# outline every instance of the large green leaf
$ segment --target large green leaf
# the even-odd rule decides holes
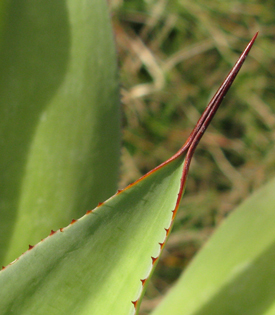
[[[171,158],[128,187],[97,207],[94,211],[89,211],[79,221],[74,221],[66,228],[58,230],[29,250],[19,258],[0,272],[0,314],[6,314],[30,315],[63,314],[127,315],[135,313],[137,305],[144,291],[144,285],[150,275],[157,258],[170,231],[184,188],[192,156],[199,141],[232,83],[253,43],[255,36],[209,104],[184,146]]]
[[[51,229],[57,229],[70,223],[71,219],[79,217],[115,192],[118,174],[120,142],[119,129],[120,128],[116,56],[106,1],[97,0],[35,1],[12,0],[3,2],[0,8],[1,27],[0,64],[0,171],[0,261],[7,264],[24,252],[27,244],[34,244],[47,235]]]
[[[132,302],[138,299],[142,286],[141,279],[146,279],[152,268],[152,257],[158,257],[160,250],[160,243],[164,242],[166,235],[165,228],[169,228],[179,189],[182,170],[182,158],[155,172],[150,176],[108,200],[91,213],[85,216],[70,226],[49,237],[21,256],[18,261],[0,272],[0,314],[76,314],[80,315],[85,314],[133,314],[134,306]]]
[[[240,315],[247,314],[252,315],[275,314],[275,231],[274,227],[275,217],[275,179],[238,207],[219,228],[183,275],[177,284],[159,306],[152,314],[157,315],[171,314],[176,315],[213,315],[228,314]]]

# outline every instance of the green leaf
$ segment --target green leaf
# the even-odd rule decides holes
[[[57,229],[68,224],[72,218],[77,218],[116,192],[118,175],[120,143],[120,131],[119,106],[116,55],[106,1],[97,0],[89,1],[79,0],[57,1],[28,1],[14,0],[1,7],[1,19],[3,34],[1,32],[0,65],[0,192],[1,197],[0,210],[0,261],[7,264],[25,251],[27,244],[35,244],[48,234],[51,229]]]
[[[187,269],[177,284],[159,306],[152,314],[157,315],[171,314],[176,315],[210,315],[231,314],[238,315],[248,314],[252,315],[275,314],[275,231],[274,227],[275,217],[275,179],[239,206],[219,228]]]
[[[89,211],[79,221],[74,221],[66,228],[58,230],[29,250],[19,258],[0,272],[0,313],[24,315],[69,314],[127,315],[135,313],[137,305],[144,291],[144,287],[169,233],[185,186],[186,179],[192,156],[199,141],[206,129],[238,72],[256,37],[254,37],[206,109],[184,146],[171,158],[99,206],[93,211]]]
[[[41,314],[132,314],[135,310],[132,302],[139,298],[142,287],[141,279],[147,279],[153,265],[151,256],[158,257],[161,247],[158,243],[163,243],[167,234],[165,228],[169,229],[177,198],[182,170],[182,159],[172,162],[124,191],[116,195],[72,225],[50,236],[20,257],[18,261],[4,269],[0,274],[0,314],[14,314]]]

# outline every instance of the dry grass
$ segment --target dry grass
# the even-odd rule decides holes
[[[156,271],[149,285],[142,307],[143,315],[153,308],[219,223],[237,204],[253,191],[275,175],[275,148],[274,144],[275,134],[274,76],[275,72],[274,55],[274,39],[275,34],[274,13],[275,6],[273,1],[257,1],[253,3],[237,0],[229,2],[215,1],[123,0],[111,0],[111,5],[120,66],[121,90],[123,109],[124,141],[121,186],[128,184],[175,153],[183,143],[212,95],[236,60],[240,52],[256,31],[261,31],[258,39],[237,79],[207,133],[202,140],[193,160],[186,191],[174,228]]]

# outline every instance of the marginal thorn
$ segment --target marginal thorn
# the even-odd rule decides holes
[[[156,262],[157,258],[158,257],[151,257],[152,259],[152,264],[154,264]]]
[[[165,243],[163,242],[164,243],[159,243],[161,250],[163,248]]]
[[[30,245],[29,244],[29,249],[27,250],[31,250],[34,246]]]
[[[50,236],[56,233],[56,231],[52,230],[51,231],[49,235],[50,235]]]
[[[58,229],[61,231],[59,232],[63,232],[63,228]]]
[[[172,211],[173,215],[172,213],[172,221],[173,221],[176,215],[177,211],[176,210],[178,209],[176,209]]]
[[[137,306],[138,300],[134,301],[131,301],[133,304],[136,310]]]
[[[141,279],[142,285],[143,287],[147,279]]]
[[[75,223],[77,220],[73,219],[72,220],[70,224],[71,224],[71,225]]]
[[[88,210],[86,213],[86,215],[90,214],[92,211],[93,210]]]

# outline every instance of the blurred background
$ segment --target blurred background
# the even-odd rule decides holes
[[[120,188],[124,187],[148,171],[173,155],[185,141],[209,101],[252,36],[259,30],[259,36],[244,65],[207,132],[202,139],[193,159],[185,193],[172,232],[153,277],[150,282],[139,314],[148,314],[159,302],[164,294],[176,280],[195,254],[225,217],[245,198],[275,175],[275,103],[274,99],[275,75],[275,4],[273,0],[252,1],[240,0],[226,1],[192,0],[109,0],[110,5],[119,59],[121,90],[121,98],[123,110],[123,144]]]

